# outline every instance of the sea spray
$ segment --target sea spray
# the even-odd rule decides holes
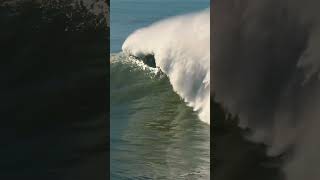
[[[316,180],[320,179],[319,167],[320,163],[320,145],[319,141],[320,123],[320,82],[319,78],[320,66],[320,55],[319,50],[320,38],[320,15],[318,11],[319,1],[311,0],[304,1],[290,0],[269,0],[253,1],[247,0],[239,2],[234,0],[224,0],[213,3],[214,40],[213,45],[213,81],[216,100],[222,104],[233,114],[239,116],[240,126],[249,129],[253,133],[247,137],[253,141],[265,144],[268,148],[266,153],[270,156],[282,156],[285,160],[283,167],[287,180]]]
[[[210,15],[209,8],[200,12],[173,17],[153,24],[147,27],[139,29],[134,32],[127,38],[122,47],[122,49],[127,55],[131,55],[139,57],[149,55],[154,55],[156,66],[160,68],[169,78],[175,92],[177,92],[194,110],[199,112],[199,116],[201,120],[209,124],[210,124]]]

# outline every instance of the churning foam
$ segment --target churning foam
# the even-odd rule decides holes
[[[214,49],[213,86],[216,100],[223,104],[232,114],[239,116],[241,126],[251,129],[253,134],[249,138],[254,141],[266,144],[268,148],[267,153],[271,156],[279,156],[285,159],[283,169],[287,180],[320,180],[320,174],[320,143],[319,139],[320,131],[320,27],[319,1],[315,0],[300,1],[296,0],[274,0],[246,1],[226,0],[224,1],[215,1],[213,6],[214,30],[215,38],[213,42]]]
[[[199,112],[199,116],[201,120],[209,124],[210,124],[210,15],[209,8],[200,12],[174,17],[155,23],[147,27],[139,29],[134,32],[127,38],[122,47],[122,49],[126,54],[135,56],[154,55],[156,64],[169,78],[175,92],[177,92],[194,110]]]

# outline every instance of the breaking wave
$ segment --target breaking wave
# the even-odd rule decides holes
[[[155,65],[164,73],[168,76],[174,91],[182,97],[189,106],[193,107],[194,110],[199,112],[199,118],[210,125],[210,15],[209,8],[200,12],[183,15],[170,18],[153,24],[147,27],[139,29],[134,32],[127,38],[122,47],[123,52],[129,56],[129,55],[142,58],[150,55],[154,57]]]
[[[302,1],[290,0],[284,0],[244,1],[240,3],[231,0],[227,1],[216,1],[213,6],[214,35],[213,69],[214,75],[212,80],[214,85],[215,99],[221,103],[233,114],[239,116],[241,128],[250,129],[249,140],[267,145],[267,152],[268,156],[282,157],[285,164],[283,168],[287,180],[320,180],[319,161],[320,143],[319,139],[320,121],[320,85],[319,76],[320,68],[319,39],[320,35],[319,26],[320,18],[317,8],[320,2],[313,0]]]

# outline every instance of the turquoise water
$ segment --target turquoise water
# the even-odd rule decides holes
[[[179,15],[196,11],[205,9],[205,8],[209,7],[210,1],[208,0],[144,0],[110,0],[110,43],[111,47],[110,48],[111,52],[117,52],[121,51],[122,44],[128,35],[137,29],[143,27],[152,23],[171,16]]]
[[[140,28],[167,17],[186,13],[204,9],[209,6],[209,1],[200,0],[170,1],[166,0],[162,1],[150,0],[131,1],[127,0],[113,0],[111,3],[111,51],[110,102],[111,110],[110,114],[111,118],[111,157],[110,161],[111,169],[111,180],[133,179],[209,179],[210,175],[209,171],[210,167],[210,134],[209,125],[200,121],[197,115],[173,90],[168,78],[163,74],[154,72],[152,68],[143,68],[121,53],[121,46],[123,42],[130,33],[136,29]]]

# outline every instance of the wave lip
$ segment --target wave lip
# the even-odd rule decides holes
[[[125,41],[122,47],[123,52],[128,55],[139,57],[145,57],[149,55],[154,55],[155,66],[160,68],[169,78],[175,92],[181,96],[194,110],[199,112],[199,118],[210,125],[210,15],[209,8],[200,12],[199,12],[173,17],[153,24],[147,27],[139,29],[132,33]]]

